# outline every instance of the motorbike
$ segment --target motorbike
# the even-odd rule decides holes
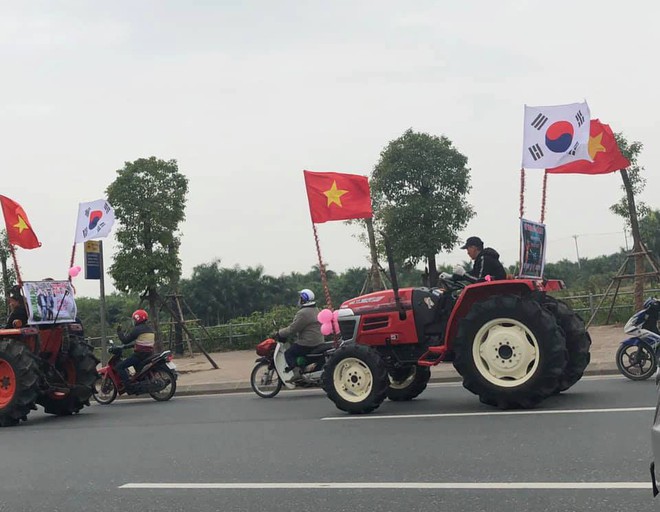
[[[273,398],[279,393],[283,386],[289,389],[320,387],[325,363],[335,349],[334,342],[323,343],[304,356],[298,358],[297,363],[301,371],[300,379],[290,382],[294,375],[293,371],[287,371],[287,365],[284,354],[289,345],[286,339],[280,338],[268,338],[257,345],[256,352],[259,357],[251,373],[250,381],[253,391],[262,398]]]
[[[660,350],[660,331],[658,327],[658,322],[660,310],[660,299],[650,298],[645,301],[643,309],[635,313],[627,322],[624,327],[624,332],[630,337],[621,342],[616,354],[616,361],[617,367],[622,374],[629,379],[637,381],[646,380],[656,372],[658,365],[658,354]]]
[[[125,388],[117,370],[117,366],[122,360],[122,348],[114,346],[112,339],[108,351],[112,356],[107,365],[98,370],[99,376],[94,385],[93,397],[99,404],[108,405],[114,401],[117,397],[125,393],[134,395],[149,394],[155,401],[168,401],[175,395],[177,378],[176,365],[172,361],[172,353],[168,350],[151,356],[142,362],[135,370],[129,381],[131,385],[129,393]]]

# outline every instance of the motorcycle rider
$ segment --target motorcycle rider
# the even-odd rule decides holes
[[[658,328],[658,323],[660,315],[660,300],[653,298],[647,298],[644,303],[642,311],[646,311],[643,316],[644,320],[641,326],[641,331],[649,331],[660,336],[660,331]]]
[[[145,360],[153,354],[155,342],[155,331],[148,321],[148,315],[145,310],[139,309],[134,312],[131,317],[134,325],[133,329],[127,333],[122,332],[121,327],[117,325],[117,336],[123,344],[116,349],[123,349],[134,347],[134,353],[130,356],[120,362],[117,366],[117,370],[126,390],[130,393],[132,390],[129,384],[129,379],[128,368],[132,366],[137,367]]]
[[[484,280],[486,276],[490,276],[491,280],[501,280],[506,279],[506,272],[502,264],[499,260],[499,254],[495,249],[488,247],[484,249],[484,242],[478,237],[471,235],[460,249],[466,249],[468,255],[473,261],[473,268],[466,273],[477,280]],[[462,276],[460,270],[457,272],[458,267],[456,267],[453,272]]]
[[[309,353],[316,347],[324,342],[324,337],[321,332],[320,328],[320,324],[317,319],[319,311],[316,305],[314,292],[309,289],[304,289],[299,292],[298,305],[299,309],[296,313],[292,322],[289,326],[279,330],[274,337],[277,338],[288,338],[293,335],[297,335],[296,339],[285,353],[285,358],[287,365],[286,371],[292,371],[294,375],[289,381],[295,381],[301,377],[301,371],[296,363],[296,359]]]

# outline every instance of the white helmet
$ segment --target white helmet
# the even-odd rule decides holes
[[[299,306],[311,306],[315,305],[315,296],[314,292],[308,289],[304,289],[299,291]]]

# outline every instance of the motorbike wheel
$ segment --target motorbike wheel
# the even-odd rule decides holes
[[[176,376],[168,369],[160,368],[152,371],[151,376],[155,379],[159,378],[168,383],[165,387],[159,391],[149,393],[152,398],[157,401],[162,402],[170,400],[174,395],[176,391]]]
[[[274,368],[269,368],[270,364],[264,361],[256,365],[251,372],[250,383],[253,390],[260,398],[271,398],[276,396],[280,391],[283,384]]]
[[[621,345],[617,351],[616,356],[616,365],[620,372],[627,378],[634,381],[640,381],[645,380],[652,376],[656,371],[657,367],[657,361],[655,353],[652,347],[647,342],[639,340],[638,345]]]
[[[102,405],[109,405],[118,397],[118,390],[115,383],[111,378],[105,376],[97,379],[94,384],[93,389],[93,397],[96,402]]]

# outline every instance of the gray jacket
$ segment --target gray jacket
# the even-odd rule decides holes
[[[314,347],[324,342],[324,338],[320,330],[320,324],[317,319],[319,312],[318,308],[314,306],[308,306],[306,307],[301,307],[296,313],[292,322],[289,326],[278,331],[279,336],[285,338],[291,338],[292,335],[297,334],[297,339],[291,339],[290,341],[294,342],[301,346]]]

